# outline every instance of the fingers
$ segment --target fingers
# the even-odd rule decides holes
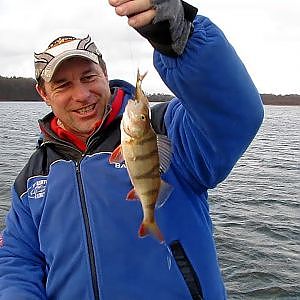
[[[156,10],[152,7],[151,0],[109,0],[109,4],[115,7],[116,14],[120,16],[127,16],[129,25],[136,28],[146,25],[152,22],[156,14]]]
[[[151,23],[154,18],[156,14],[156,13],[155,9],[151,9],[146,11],[145,11],[136,15],[134,15],[128,18],[128,24],[133,27],[136,28],[138,28],[146,25]]]
[[[115,9],[117,14],[121,16],[129,16],[131,15],[140,13],[145,11],[151,8],[151,5],[150,0],[135,0],[131,1],[121,0],[114,0],[120,2],[120,4],[116,6],[116,8]]]

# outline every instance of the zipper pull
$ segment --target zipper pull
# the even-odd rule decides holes
[[[76,171],[79,175],[80,171],[79,166],[79,162],[77,161],[75,161],[75,165]]]

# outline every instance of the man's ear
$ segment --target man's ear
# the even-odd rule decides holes
[[[35,89],[36,87],[36,90],[38,93],[48,106],[50,106],[50,103],[49,103],[47,95],[45,90],[44,87],[42,87],[37,84],[36,83]]]

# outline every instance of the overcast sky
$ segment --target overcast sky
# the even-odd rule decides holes
[[[89,33],[95,41],[103,55],[108,67],[109,77],[124,79],[134,83],[138,65],[142,71],[148,70],[149,74],[145,79],[143,87],[146,92],[169,92],[166,88],[152,66],[152,47],[132,29],[128,27],[126,18],[121,18],[115,15],[113,8],[109,6],[107,0],[53,0],[49,1],[37,0],[0,0],[0,76],[11,76],[34,77],[33,62],[33,51],[40,52],[55,38],[62,35],[85,36]],[[289,94],[300,93],[300,0],[185,0],[199,8],[199,13],[208,17],[221,28],[245,64],[260,93]]]

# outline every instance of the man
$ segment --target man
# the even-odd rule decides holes
[[[244,66],[220,30],[205,17],[196,16],[196,9],[182,1],[110,0],[118,15],[128,16],[130,24],[154,46],[154,64],[161,77],[176,97],[170,102],[152,108],[152,125],[157,133],[168,136],[172,143],[172,154],[169,168],[161,177],[173,187],[172,193],[162,207],[156,210],[156,218],[165,239],[165,245],[150,237],[141,239],[136,235],[142,217],[141,204],[124,200],[131,186],[127,171],[122,165],[111,165],[108,161],[111,153],[120,143],[120,120],[128,99],[133,97],[134,87],[121,80],[109,81],[104,61],[95,45],[89,38],[62,37],[56,40],[42,53],[35,55],[37,90],[53,112],[39,122],[44,139],[16,180],[13,189],[12,207],[7,217],[0,254],[0,299],[98,299],[109,300],[226,299],[226,294],[218,265],[208,205],[208,190],[224,180],[253,139],[262,121],[263,111],[260,97]]]

